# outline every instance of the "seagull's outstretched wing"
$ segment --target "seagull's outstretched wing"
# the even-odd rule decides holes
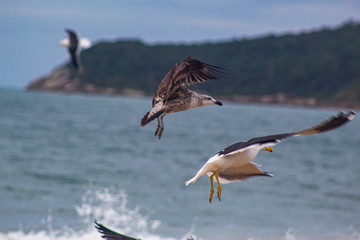
[[[79,68],[78,49],[79,41],[78,37],[75,31],[73,30],[67,29],[65,30],[68,36],[69,42],[68,46],[68,51],[70,55],[72,64],[76,70]]]
[[[152,108],[153,107],[158,103],[165,100],[168,94],[168,90],[169,90],[172,84],[172,79],[175,72],[178,67],[176,63],[166,75],[161,82],[158,87],[153,98],[152,104]]]
[[[173,83],[177,85],[185,85],[183,84],[190,85],[196,83],[201,83],[209,80],[216,79],[222,76],[224,76],[227,74],[221,69],[223,68],[218,67],[208,64],[204,63],[189,56],[189,57],[185,58],[179,66],[176,71],[173,77]]]
[[[98,223],[95,220],[95,228],[102,234],[102,238],[106,239],[107,240],[139,240],[141,239],[131,237],[121,234],[120,234],[116,232],[111,230],[103,225]]]
[[[79,68],[79,63],[78,56],[76,52],[77,51],[69,51],[71,57],[71,61],[73,65],[76,70]]]
[[[73,30],[67,29],[65,30],[68,36],[69,42],[70,40],[69,49],[72,51],[76,51],[78,47],[79,42],[78,37],[75,31]]]
[[[237,181],[242,181],[248,178],[258,176],[265,176],[270,177],[274,176],[271,173],[262,171],[263,170],[259,169],[257,164],[251,162],[243,166],[235,168],[230,168],[223,171],[219,174],[219,178],[220,182],[225,184]],[[210,174],[208,173],[208,175],[212,175]]]
[[[189,56],[183,60],[179,66],[175,65],[173,67],[160,83],[158,88],[154,97],[153,105],[157,103],[160,100],[166,100],[169,95],[179,87],[186,85],[190,85],[196,83],[201,83],[209,80],[216,79],[222,76],[224,76],[227,74],[221,68],[205,63],[204,63]]]
[[[341,126],[351,120],[355,117],[355,113],[352,111],[347,112],[349,113],[339,112],[337,115],[333,116],[319,124],[314,126],[297,132],[272,135],[254,138],[249,140],[246,142],[239,142],[232,145],[220,151],[217,155],[230,155],[245,151],[245,150],[253,147],[264,146],[272,146],[284,140],[294,136],[306,135],[310,135],[324,132],[332,130]]]
[[[79,42],[80,42],[79,45],[81,47],[86,49],[91,47],[92,45],[92,43],[90,39],[88,38],[81,38]]]

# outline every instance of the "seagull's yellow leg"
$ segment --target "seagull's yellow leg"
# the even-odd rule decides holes
[[[218,177],[220,173],[219,171],[215,173],[215,177],[218,185],[217,193],[217,196],[220,202],[221,196],[221,190],[222,190]]]
[[[209,198],[209,203],[211,203],[213,194],[214,193],[213,186],[213,178],[215,174],[214,172],[210,177],[210,182],[211,186]]]
[[[270,147],[265,147],[261,150],[267,150],[265,151],[273,152],[273,149]]]

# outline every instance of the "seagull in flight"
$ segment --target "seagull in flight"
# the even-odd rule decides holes
[[[197,173],[194,177],[186,182],[186,186],[197,181],[197,179],[206,174],[210,177],[210,182],[211,186],[210,190],[209,201],[211,203],[214,191],[213,188],[213,180],[214,176],[218,186],[217,193],[217,197],[220,201],[222,189],[220,183],[224,184],[243,180],[255,176],[265,176],[269,177],[273,176],[271,173],[265,172],[259,169],[257,165],[252,161],[262,149],[273,153],[271,146],[277,145],[276,144],[291,137],[303,135],[310,135],[325,132],[339,127],[351,120],[355,117],[355,113],[352,110],[347,113],[341,112],[317,125],[297,132],[278,134],[254,138],[244,142],[238,142],[222,150],[209,159]]]
[[[102,234],[102,238],[106,239],[107,240],[141,240],[140,238],[136,238],[124,235],[116,232],[108,228],[103,225],[96,222],[96,219],[95,222],[95,228]],[[186,239],[188,240],[194,240],[192,236],[191,236]]]
[[[67,38],[60,41],[59,41],[58,45],[67,47],[68,53],[69,53],[72,64],[77,72],[80,68],[80,48],[88,48],[92,46],[91,41],[87,38],[79,38],[77,33],[73,30],[69,29],[64,29],[67,34]]]
[[[153,98],[151,111],[145,114],[141,121],[141,126],[144,126],[156,118],[158,122],[157,128],[154,134],[160,139],[164,130],[163,118],[166,114],[184,111],[192,108],[215,104],[222,106],[221,102],[208,95],[199,94],[184,87],[188,85],[205,82],[225,75],[225,72],[221,68],[208,64],[204,63],[189,56],[183,60],[179,66],[175,64],[160,83]]]

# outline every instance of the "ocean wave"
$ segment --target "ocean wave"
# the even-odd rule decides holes
[[[162,223],[158,220],[153,220],[148,216],[141,213],[141,207],[136,207],[132,209],[127,206],[128,196],[123,190],[118,191],[107,188],[101,188],[92,187],[82,196],[82,203],[78,206],[74,206],[82,223],[82,229],[76,229],[71,226],[64,226],[60,229],[53,229],[52,224],[53,217],[51,209],[49,209],[46,221],[47,226],[47,230],[34,231],[26,232],[22,230],[12,231],[5,233],[0,233],[0,240],[76,240],[98,240],[102,239],[100,234],[94,227],[94,222],[95,218],[99,222],[120,233],[148,240],[174,240],[177,238],[159,236],[153,233]],[[185,239],[190,235],[192,230],[186,234],[180,239]]]
[[[128,197],[125,191],[106,188],[102,188],[91,186],[84,195],[83,193],[81,204],[74,207],[77,213],[79,218],[82,223],[80,229],[70,226],[65,225],[60,229],[54,229],[52,223],[53,219],[52,210],[49,209],[45,224],[47,225],[47,230],[32,231],[28,232],[22,230],[12,231],[5,233],[0,233],[0,240],[94,240],[98,240],[102,239],[100,234],[94,227],[94,221],[95,219],[102,224],[117,232],[146,240],[171,240],[180,239],[184,240],[191,235],[194,240],[202,240],[202,238],[195,235],[195,225],[193,224],[190,230],[181,237],[166,237],[155,234],[155,230],[161,226],[162,222],[151,218],[141,212],[141,207],[136,207],[132,208],[128,207]],[[322,234],[315,236],[310,236],[301,231],[297,231],[296,228],[290,228],[280,236],[255,237],[248,237],[243,239],[250,240],[274,239],[292,240],[319,239],[336,240],[360,240],[360,234],[356,231],[354,227],[350,226],[346,231],[334,235],[328,236]],[[236,235],[232,239],[239,239]],[[44,224],[43,222],[38,224]]]

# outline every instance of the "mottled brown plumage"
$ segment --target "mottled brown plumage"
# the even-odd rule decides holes
[[[163,118],[166,114],[182,111],[193,108],[213,104],[222,105],[222,103],[207,95],[199,94],[186,88],[185,86],[197,83],[201,83],[225,75],[225,72],[221,68],[201,62],[191,57],[186,57],[178,67],[176,63],[166,75],[159,85],[152,101],[152,107],[151,111],[145,114],[141,121],[141,126],[144,126],[156,118],[158,121],[158,126],[155,135],[161,138],[164,129]]]

